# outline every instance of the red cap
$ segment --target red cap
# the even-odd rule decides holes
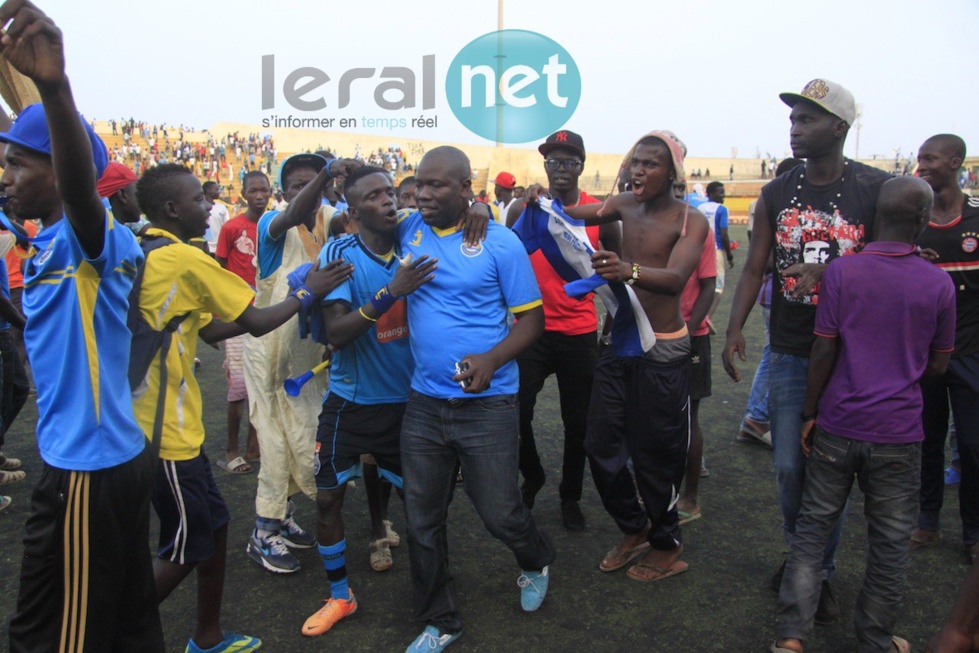
[[[97,183],[97,190],[101,198],[108,198],[119,190],[139,180],[137,176],[128,166],[113,161],[108,163],[104,173]]]
[[[514,189],[516,184],[516,180],[513,174],[504,171],[499,173],[495,179],[495,183],[505,189]]]

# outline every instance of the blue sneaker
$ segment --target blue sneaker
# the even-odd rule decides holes
[[[284,543],[290,548],[303,549],[311,548],[317,545],[316,537],[303,529],[295,520],[291,511],[282,522],[282,527],[281,536]]]
[[[946,485],[955,485],[961,483],[961,475],[960,471],[951,466],[946,468],[944,472],[944,481]]]
[[[522,575],[518,578],[517,584],[521,589],[521,607],[526,612],[532,612],[537,610],[542,604],[546,595],[549,581],[548,567],[546,565],[540,572],[528,571],[523,571]]]
[[[254,531],[245,550],[249,557],[269,571],[276,573],[293,573],[300,569],[300,562],[289,550],[283,540],[281,533],[277,532],[265,537],[259,537]]]
[[[191,638],[185,650],[185,653],[248,653],[260,649],[262,645],[261,640],[244,635],[240,635],[233,633],[226,633],[223,641],[214,647],[206,649],[200,648]]]
[[[411,653],[415,651],[436,652],[444,650],[450,643],[454,641],[461,635],[461,631],[454,633],[441,633],[435,626],[427,626],[424,630],[412,644],[407,648],[405,653]]]

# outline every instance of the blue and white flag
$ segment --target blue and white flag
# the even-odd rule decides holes
[[[618,356],[640,356],[652,349],[656,341],[655,335],[646,315],[633,289],[623,282],[608,282],[595,273],[591,266],[591,256],[595,251],[588,238],[584,222],[570,217],[564,212],[560,200],[541,198],[538,204],[528,204],[512,229],[521,239],[529,256],[539,249],[560,277],[566,281],[565,290],[570,296],[579,298],[593,291],[601,298],[609,314],[613,317],[612,348]]]

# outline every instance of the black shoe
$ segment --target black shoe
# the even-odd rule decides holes
[[[786,567],[786,562],[784,559],[779,568],[770,580],[769,588],[777,594],[779,594],[782,581]]]
[[[564,527],[570,531],[584,531],[586,526],[586,521],[584,516],[580,509],[579,502],[574,500],[562,500],[561,505],[562,519]]]
[[[545,482],[545,478],[543,474],[537,478],[526,478],[521,486],[521,491],[523,503],[530,509],[534,508],[535,499],[537,494],[542,488]]]
[[[834,597],[828,579],[822,582],[821,592],[817,609],[815,615],[815,623],[822,625],[830,624],[838,619],[841,615],[840,610]]]

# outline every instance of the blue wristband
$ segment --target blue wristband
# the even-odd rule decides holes
[[[308,311],[316,302],[316,297],[310,288],[303,284],[288,294],[289,297],[294,297],[300,301],[302,311]]]
[[[370,301],[372,305],[380,316],[390,310],[396,302],[397,299],[390,291],[387,285],[378,290]]]

